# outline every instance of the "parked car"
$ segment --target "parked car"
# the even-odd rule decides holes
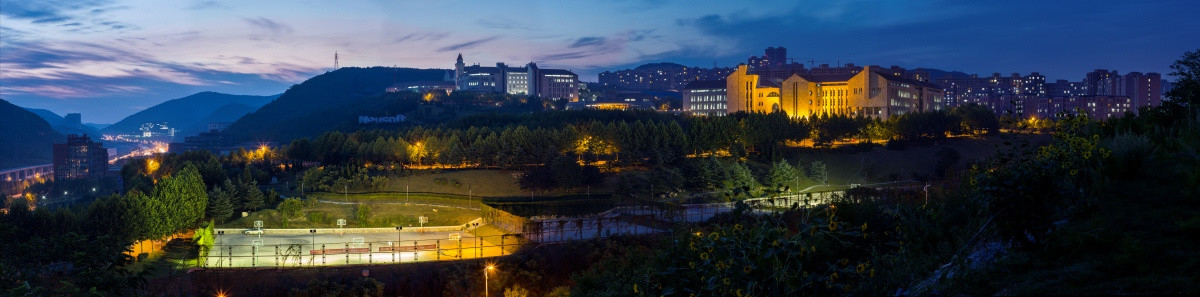
[[[245,235],[261,235],[264,233],[263,229],[259,228],[253,228],[246,230],[242,233]]]

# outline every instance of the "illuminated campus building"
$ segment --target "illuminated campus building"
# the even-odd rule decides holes
[[[711,116],[725,116],[728,110],[726,97],[727,93],[726,84],[726,80],[697,80],[691,82],[685,86],[682,95],[682,106],[684,112],[692,115]]]
[[[748,65],[742,64],[726,80],[728,113],[741,111],[769,113],[781,110],[792,117],[807,117],[820,114],[838,114],[852,116],[865,116],[883,118],[918,111],[933,110],[936,103],[943,98],[942,89],[932,83],[894,75],[886,69],[876,66],[867,66],[854,73],[819,75],[793,73],[785,79],[768,78],[755,74],[748,73]]]
[[[542,69],[532,62],[523,67],[511,67],[501,63],[497,63],[495,68],[477,65],[466,66],[460,53],[456,59],[454,79],[457,90],[481,93],[502,93],[514,95],[526,95],[539,97],[544,99],[578,101],[579,95],[579,86],[578,75],[567,70],[555,69]]]
[[[65,180],[81,178],[98,177],[103,176],[108,168],[108,152],[101,143],[94,142],[86,135],[69,134],[67,138],[67,143],[53,143],[53,156],[54,176],[55,180]]]
[[[598,74],[598,78],[600,85],[632,90],[643,90],[676,91],[684,89],[688,84],[694,81],[715,80],[722,80],[732,72],[734,68],[710,68],[690,67],[674,63],[653,63],[642,65],[632,69],[613,71],[605,71]]]

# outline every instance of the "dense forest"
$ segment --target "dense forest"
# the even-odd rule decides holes
[[[424,166],[520,168],[524,166],[549,163],[559,155],[578,157],[584,163],[604,162],[618,166],[671,164],[690,156],[725,156],[763,161],[778,160],[781,147],[808,140],[819,146],[828,146],[836,141],[868,142],[872,140],[913,141],[944,139],[949,136],[994,133],[1001,127],[997,118],[980,106],[970,105],[946,111],[912,113],[885,120],[826,115],[805,119],[788,118],[784,113],[764,114],[736,114],[725,117],[687,117],[643,111],[633,112],[592,110],[551,112],[532,114],[485,114],[466,117],[436,128],[414,127],[391,131],[328,132],[313,139],[297,139],[281,150],[284,158],[293,163],[312,161],[324,164],[343,164],[349,162]]]

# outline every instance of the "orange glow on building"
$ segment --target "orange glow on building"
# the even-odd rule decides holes
[[[767,113],[782,111],[794,118],[807,117],[820,114],[834,114],[883,118],[912,112],[932,110],[934,100],[943,97],[943,90],[928,82],[915,80],[885,73],[876,66],[869,66],[853,74],[806,75],[795,73],[783,80],[769,79],[750,73],[747,65],[739,65],[736,71],[727,78],[727,108],[730,113],[741,111]]]

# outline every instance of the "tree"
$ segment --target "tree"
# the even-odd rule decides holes
[[[1165,94],[1172,100],[1164,102],[1164,106],[1179,106],[1190,109],[1196,109],[1200,104],[1200,49],[1187,52],[1186,51],[1182,57],[1170,66],[1173,71],[1170,75],[1175,77],[1174,87]]]
[[[200,219],[204,217],[208,199],[204,184],[199,173],[195,167],[189,164],[173,176],[168,176],[155,186],[149,200],[153,201],[149,210],[150,219],[158,227],[148,234],[152,239],[168,235],[182,229],[192,227]]]
[[[795,186],[801,174],[797,169],[784,160],[782,160],[774,163],[771,168],[767,181],[767,185],[773,189],[777,189],[789,186]]]
[[[303,202],[298,199],[294,198],[289,198],[279,203],[276,209],[288,217],[295,217],[303,207]]]
[[[809,168],[808,174],[809,178],[819,183],[823,184],[828,183],[828,175],[826,166],[823,162],[819,161],[813,161]]]
[[[951,113],[961,119],[960,124],[961,132],[976,134],[984,133],[991,134],[996,133],[1000,127],[1000,122],[995,113],[988,108],[977,104],[967,104],[969,105],[959,106],[954,108]]]
[[[263,194],[259,189],[256,181],[250,180],[248,181],[244,180],[238,185],[240,194],[242,194],[243,208],[247,210],[254,211],[261,209],[265,206],[265,199]]]
[[[219,186],[216,186],[209,194],[209,200],[206,213],[208,217],[218,222],[224,222],[230,218],[235,210],[229,194],[227,190],[223,189]]]
[[[130,198],[119,195],[114,195],[98,199],[89,206],[84,216],[89,225],[89,229],[96,235],[112,235],[122,239],[133,241],[139,237],[144,227],[144,222],[148,213]]]
[[[506,288],[504,292],[504,297],[526,297],[530,296],[529,290],[519,286],[513,286],[515,287]]]
[[[759,185],[748,167],[744,163],[738,162],[732,162],[727,165],[726,170],[726,174],[727,178],[724,182],[723,187],[728,190],[740,190],[748,192],[759,188]]]
[[[202,258],[206,257],[213,246],[215,244],[214,233],[215,222],[211,220],[201,228],[196,231],[193,238],[193,241],[199,249],[199,257]]]
[[[934,153],[935,159],[934,172],[937,178],[940,179],[945,178],[947,172],[957,164],[961,158],[960,153],[955,149],[948,147],[943,147]]]

